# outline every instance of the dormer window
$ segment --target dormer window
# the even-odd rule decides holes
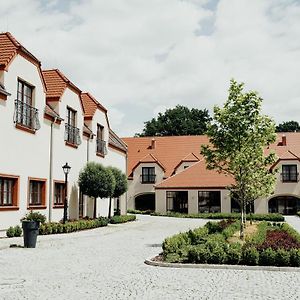
[[[297,165],[295,164],[293,164],[288,165],[282,165],[282,175],[281,173],[282,182],[298,182],[299,173],[297,171]]]
[[[69,107],[67,107],[67,122],[65,125],[65,140],[68,145],[72,145],[76,147],[81,144],[80,131],[76,126],[77,124],[77,112],[73,109]]]
[[[156,176],[155,173],[155,167],[142,167],[141,183],[155,183]]]
[[[97,125],[97,131],[96,148],[96,153],[101,156],[105,156],[107,153],[106,142],[104,140],[104,127],[102,125],[98,124]]]
[[[38,117],[38,110],[33,107],[33,97],[34,87],[24,82],[25,81],[18,80],[18,85],[17,98],[15,101],[15,110],[14,121],[18,128],[23,127],[30,129],[34,131],[39,129],[40,125]]]

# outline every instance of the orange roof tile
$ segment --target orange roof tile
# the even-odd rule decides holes
[[[175,175],[170,177],[163,181],[159,184],[154,187],[158,189],[175,188],[182,188],[180,189],[189,188],[225,188],[233,183],[234,181],[232,177],[221,174],[214,170],[210,170],[206,169],[206,164],[204,159],[196,163],[192,166]]]
[[[4,69],[6,70],[13,59],[18,53],[26,57],[40,66],[40,61],[31,53],[14,38],[11,33],[7,32],[3,33],[0,33],[0,69]]]
[[[56,100],[56,101],[60,100],[61,96],[62,96],[66,88],[69,87],[79,94],[81,94],[81,90],[72,83],[62,72],[57,69],[53,69],[51,70],[43,70],[42,73],[46,84],[47,90],[46,97],[48,101],[52,100]]]
[[[150,154],[152,153],[148,154],[137,162],[138,163],[134,166],[132,171],[134,171],[134,170],[139,164],[144,163],[156,163],[165,171],[166,169],[164,165],[152,154]]]
[[[107,109],[103,106],[89,93],[82,93],[81,96],[81,100],[84,111],[85,117],[93,117],[97,109],[99,109],[106,113],[107,113]]]

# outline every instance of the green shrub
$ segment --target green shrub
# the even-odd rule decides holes
[[[268,248],[260,252],[259,261],[259,265],[272,266],[274,266],[276,261],[276,251],[271,248]]]
[[[289,225],[287,223],[283,223],[281,226],[281,229],[285,231],[290,235],[297,241],[300,242],[300,233],[293,228]]]
[[[227,239],[232,236],[235,232],[239,230],[240,226],[240,221],[238,220],[236,221],[227,227],[222,231],[222,235]]]
[[[171,253],[178,253],[180,248],[181,248],[190,244],[190,241],[188,233],[181,233],[165,239],[162,245],[163,253],[164,257],[166,257]]]
[[[22,228],[18,225],[14,227],[15,232],[14,236],[16,237],[20,237],[22,234]]]
[[[266,222],[264,221],[258,224],[258,229],[256,233],[246,242],[247,246],[256,246],[261,244],[265,241],[266,237],[267,231],[271,225],[269,222]]]
[[[188,261],[192,263],[199,263],[204,264],[208,263],[209,260],[210,262],[210,253],[206,246],[207,245],[201,244],[199,245],[194,245],[187,248],[188,250]]]
[[[142,214],[149,215],[153,213],[155,212],[152,210],[143,210],[145,211],[139,210],[133,210],[129,209],[128,208],[127,213],[134,214]]]
[[[9,238],[11,238],[15,236],[15,228],[11,226],[11,227],[8,228],[6,232],[6,236]]]
[[[217,232],[219,232],[223,229],[219,226],[218,222],[214,222],[210,221],[206,223],[205,226],[208,230],[209,235],[210,234],[213,234]]]
[[[201,244],[205,242],[206,242],[206,238],[209,232],[208,228],[206,227],[200,227],[198,228],[193,230],[189,230],[188,233],[188,239],[189,239],[191,244],[194,245]]]
[[[290,252],[290,265],[293,267],[300,267],[300,249],[291,249]]]
[[[121,216],[116,215],[114,216],[110,219],[110,223],[113,224],[123,223],[131,221],[135,221],[136,220],[136,216],[134,215],[119,215]]]
[[[25,221],[25,220],[29,221],[33,221],[40,222],[41,224],[45,223],[46,219],[46,216],[38,212],[35,212],[31,211],[25,215],[21,220],[21,221]]]
[[[226,263],[229,264],[239,264],[242,258],[242,247],[240,243],[235,243],[231,244],[228,244],[226,250],[226,255],[227,253],[226,259]]]
[[[259,253],[255,247],[247,247],[249,248],[244,247],[242,254],[242,260],[243,264],[248,265],[257,265],[259,261]]]
[[[278,266],[289,266],[290,262],[290,255],[289,251],[282,249],[278,249],[276,252],[275,265]]]

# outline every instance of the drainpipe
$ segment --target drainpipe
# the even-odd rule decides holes
[[[58,120],[57,119],[55,116],[54,121],[51,122],[50,133],[50,142],[49,166],[49,213],[48,218],[50,223],[52,219],[52,207],[53,189],[53,184],[52,180],[53,176],[53,127],[54,123]]]

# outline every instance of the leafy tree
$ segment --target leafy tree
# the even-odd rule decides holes
[[[119,169],[115,167],[108,167],[108,168],[112,173],[115,179],[115,187],[113,193],[110,198],[109,208],[109,212],[108,216],[110,219],[111,215],[111,206],[112,198],[117,198],[124,194],[127,191],[128,187],[127,182],[127,178],[125,174]]]
[[[206,134],[207,126],[211,120],[207,109],[202,110],[196,109],[194,108],[190,109],[187,107],[178,105],[172,109],[167,109],[165,113],[159,113],[158,117],[144,123],[145,125],[142,134],[136,134],[136,136],[169,136],[192,135],[197,135]]]
[[[240,203],[241,211],[241,238],[244,238],[245,211],[246,205],[252,202],[257,198],[267,196],[273,192],[276,180],[274,174],[269,171],[269,166],[275,162],[276,158],[274,153],[265,154],[263,149],[274,142],[276,138],[274,122],[267,116],[261,114],[261,108],[262,100],[255,91],[243,92],[244,84],[231,80],[228,99],[225,103],[223,108],[218,107],[214,107],[214,122],[208,128],[207,134],[209,135],[211,145],[202,145],[201,152],[205,157],[208,169],[215,169],[221,173],[231,176],[234,183],[227,188],[236,195],[236,200]]]
[[[285,121],[287,122],[280,123],[276,128],[276,132],[295,132],[300,131],[300,126],[298,122],[296,121]]]
[[[98,197],[103,198],[107,198],[112,195],[115,188],[115,179],[111,171],[100,164],[93,162],[89,162],[85,167],[79,174],[79,185],[82,193],[90,197],[94,197],[94,208],[93,217],[96,218],[97,204],[96,200]]]

